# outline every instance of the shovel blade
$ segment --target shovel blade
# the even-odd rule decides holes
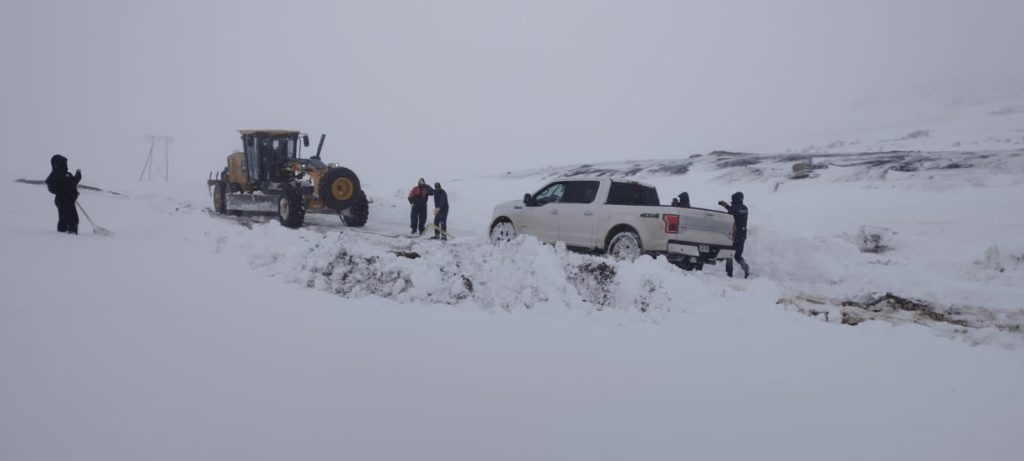
[[[113,236],[113,232],[105,228],[101,227],[95,227],[93,228],[94,234],[101,236]]]

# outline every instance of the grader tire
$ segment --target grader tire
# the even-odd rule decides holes
[[[302,226],[305,214],[305,204],[301,194],[295,191],[289,191],[280,196],[278,204],[278,219],[283,226],[290,228],[298,228]]]
[[[360,195],[361,189],[359,180],[356,174],[347,168],[341,167],[337,167],[329,170],[323,177],[321,181],[320,190],[321,200],[329,207],[339,212],[343,211],[353,206]]]
[[[222,181],[218,181],[214,186],[213,193],[213,198],[214,210],[219,214],[223,214],[227,212],[226,203],[226,183]]]
[[[352,227],[364,227],[368,220],[369,210],[369,203],[364,191],[359,191],[353,205],[347,210],[341,213],[341,217],[347,226]]]

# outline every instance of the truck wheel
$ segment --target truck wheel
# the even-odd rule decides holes
[[[634,260],[643,254],[640,238],[636,232],[629,230],[623,230],[614,234],[609,241],[606,252],[615,259],[620,260]]]
[[[222,214],[227,213],[226,204],[226,183],[222,181],[218,181],[214,186],[213,193],[213,203],[215,212]]]
[[[326,205],[335,210],[340,211],[350,208],[355,202],[361,191],[360,182],[357,176],[350,169],[342,167],[337,167],[329,170],[323,177],[320,184],[320,191],[321,199]]]
[[[363,191],[359,191],[353,204],[351,207],[340,214],[341,219],[347,226],[354,227],[362,227],[368,222],[369,208],[368,199]]]
[[[492,225],[490,233],[490,239],[492,243],[501,243],[513,240],[517,234],[514,225],[507,219],[499,219]]]
[[[294,192],[288,192],[280,196],[278,204],[279,205],[278,218],[283,226],[291,228],[300,228],[304,220],[305,208],[301,194]]]

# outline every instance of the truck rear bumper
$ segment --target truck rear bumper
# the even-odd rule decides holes
[[[730,259],[734,257],[734,249],[730,247],[675,240],[669,240],[667,244],[667,257],[670,259],[677,259],[693,257],[703,260]]]

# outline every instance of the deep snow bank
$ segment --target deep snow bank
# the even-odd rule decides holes
[[[788,309],[830,323],[854,326],[870,320],[926,325],[942,336],[961,338],[973,344],[997,344],[1011,348],[1024,344],[1024,311],[908,298],[885,290],[888,285],[877,284],[870,262],[854,262],[863,256],[856,246],[840,237],[807,239],[765,235],[762,256],[773,256],[760,270],[772,276],[747,280],[724,278],[713,265],[704,272],[685,272],[661,258],[642,257],[632,262],[567,251],[563,245],[546,245],[527,235],[497,246],[481,239],[469,238],[448,242],[383,236],[354,229],[313,227],[296,231],[271,222],[242,220],[240,225],[216,226],[219,230],[204,240],[214,251],[289,283],[349,298],[380,297],[412,305],[465,304],[486,309],[512,310],[543,305],[584,312],[612,309],[646,313],[647,318],[657,321],[672,313],[749,316],[756,308]],[[838,260],[852,261],[844,265],[829,264]]]
[[[481,239],[469,238],[448,242],[381,236],[350,229],[331,230],[311,229],[296,231],[283,228],[274,222],[227,228],[225,233],[214,237],[214,251],[238,255],[254,267],[291,283],[348,297],[379,296],[406,303],[453,304],[469,302],[486,309],[530,308],[538,304],[547,303],[582,310],[622,309],[646,312],[666,312],[705,308],[725,303],[757,282],[739,282],[695,272],[687,273],[661,259],[645,257],[630,262],[572,252],[561,246],[546,245],[529,236],[521,236],[508,244],[494,245]],[[777,299],[773,285],[759,286],[761,299]]]

